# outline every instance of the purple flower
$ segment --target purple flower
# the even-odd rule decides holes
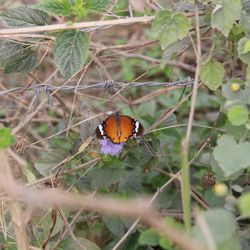
[[[125,144],[126,143],[122,143],[116,144],[112,143],[109,139],[104,139],[100,140],[100,142],[101,147],[100,152],[103,154],[115,155],[119,155],[121,152]]]

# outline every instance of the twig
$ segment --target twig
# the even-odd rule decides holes
[[[71,25],[67,23],[59,24],[48,25],[32,27],[17,28],[9,29],[0,29],[0,38],[2,36],[1,35],[20,34],[34,33],[39,32],[52,31],[56,31],[72,29],[76,29],[91,28],[107,26],[121,25],[125,25],[137,23],[146,23],[144,24],[151,22],[154,18],[154,16],[145,16],[143,17],[139,17],[111,20],[100,21],[96,21],[84,22],[74,23]]]
[[[56,209],[53,209],[51,213],[51,217],[52,223],[50,227],[49,232],[47,237],[42,245],[42,249],[46,249],[46,247],[51,237],[56,224],[57,218],[57,213]]]
[[[85,246],[81,245],[80,241],[79,243],[75,236],[71,228],[71,227],[68,222],[64,215],[63,211],[61,210],[60,206],[57,206],[57,210],[59,214],[64,222],[69,232],[71,237],[76,244],[77,244],[80,249],[84,250],[88,250]]]
[[[0,29],[0,37],[2,37],[2,35],[23,34],[32,33],[51,31],[56,31],[72,29],[78,29],[93,28],[89,31],[92,31],[98,28],[107,26],[110,27],[118,25],[127,25],[131,24],[140,23],[146,24],[149,23],[154,20],[154,16],[145,16],[141,17],[137,17],[120,19],[100,21],[96,21],[84,22],[74,23],[70,25],[69,23],[57,24],[48,25],[32,27],[17,28],[9,29]],[[188,17],[191,17],[195,14],[191,13],[184,13],[184,15]],[[199,12],[198,15],[202,15],[205,13],[203,12]]]

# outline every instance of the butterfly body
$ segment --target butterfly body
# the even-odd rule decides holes
[[[142,135],[144,131],[142,124],[138,121],[130,117],[125,115],[121,115],[120,113],[116,113],[115,115],[112,115],[107,118],[101,123],[98,126],[96,130],[96,135],[98,139],[109,139],[112,143],[117,144],[118,144],[129,141],[131,139]]]

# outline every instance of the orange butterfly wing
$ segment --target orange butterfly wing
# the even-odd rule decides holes
[[[100,139],[107,137],[114,143],[118,144],[123,142],[127,142],[131,137],[139,135],[143,135],[142,134],[144,130],[143,126],[137,121],[128,116],[122,115],[117,116],[113,115],[109,117],[103,122],[102,122],[96,130],[97,137]]]

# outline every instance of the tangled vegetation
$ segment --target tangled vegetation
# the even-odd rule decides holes
[[[250,96],[250,0],[180,0],[176,1],[150,0],[18,0],[6,1],[0,0],[0,173],[1,204],[0,209],[0,249],[35,249],[136,250],[152,249],[177,250],[245,250],[250,249],[250,122],[249,118]],[[107,135],[117,129],[118,142]],[[119,141],[126,128],[129,132],[125,141]],[[105,119],[115,114],[112,124]]]

